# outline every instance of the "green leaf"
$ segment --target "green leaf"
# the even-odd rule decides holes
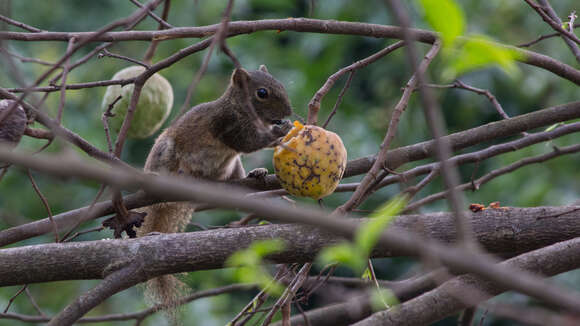
[[[451,48],[456,38],[464,34],[465,26],[465,18],[462,10],[454,0],[420,0],[420,4],[424,10],[425,18],[435,31],[440,33],[443,43],[444,48]]]
[[[256,265],[261,264],[262,258],[270,254],[283,250],[284,244],[282,240],[278,239],[273,239],[269,240],[262,240],[253,242],[247,249],[237,251],[229,257],[226,261],[226,266],[233,267],[251,265]]]
[[[560,122],[555,124],[554,124],[545,129],[544,131],[547,132],[551,131],[555,129],[560,126],[564,125],[564,123]]]
[[[361,274],[361,279],[366,280],[372,280],[372,275],[369,268],[367,266],[364,271],[362,275]]]
[[[267,240],[255,241],[247,248],[236,252],[227,259],[225,264],[229,267],[239,267],[233,270],[233,278],[239,282],[244,283],[256,283],[264,290],[270,294],[279,296],[283,291],[284,287],[273,279],[268,272],[262,265],[263,261],[262,259],[269,254],[283,250],[284,244],[282,240],[278,239]]]
[[[354,240],[356,245],[364,255],[368,257],[372,249],[376,244],[380,235],[388,225],[405,206],[407,202],[407,198],[404,196],[396,197],[383,205],[369,216],[370,217],[369,221],[363,223],[357,231]]]
[[[323,265],[339,263],[346,265],[356,271],[361,271],[365,268],[366,264],[366,255],[358,250],[358,248],[348,243],[342,243],[330,247],[324,248],[320,253],[318,257],[319,262]]]
[[[269,254],[282,251],[284,248],[284,242],[280,239],[272,239],[270,240],[265,240],[257,241],[253,242],[249,249],[253,251],[261,257],[263,257]]]
[[[372,292],[371,297],[371,307],[373,311],[377,311],[384,310],[386,306],[387,310],[388,309],[400,304],[398,299],[391,290],[382,288],[376,289]]]
[[[453,55],[448,68],[444,71],[443,75],[445,79],[454,79],[459,75],[476,69],[480,69],[488,66],[495,65],[499,66],[506,73],[513,76],[518,74],[519,70],[514,60],[521,58],[522,54],[516,50],[496,44],[490,39],[481,35],[477,35],[467,39]]]

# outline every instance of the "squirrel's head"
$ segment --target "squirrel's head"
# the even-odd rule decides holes
[[[231,87],[235,87],[238,94],[244,94],[243,88],[247,87],[251,102],[258,116],[267,124],[273,124],[286,117],[292,113],[291,105],[286,91],[283,85],[270,74],[265,66],[261,65],[259,70],[251,71],[247,71],[242,68],[235,69],[232,75],[231,82]]]

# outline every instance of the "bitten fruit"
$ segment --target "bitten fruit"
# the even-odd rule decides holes
[[[319,199],[329,195],[336,189],[345,171],[347,160],[347,152],[340,137],[334,133],[319,127],[311,125],[305,126],[295,120],[293,129],[283,138],[282,145],[276,147],[273,158],[275,172],[282,186],[292,195],[309,197]]]
[[[27,117],[23,109],[19,104],[10,112],[11,113],[0,122],[0,144],[5,144],[12,148],[18,144],[27,126]],[[4,116],[16,101],[5,99],[0,101],[0,117]]]
[[[143,87],[128,133],[128,137],[135,138],[145,138],[150,136],[158,130],[169,116],[173,103],[173,92],[171,84],[163,77],[160,74],[156,73],[147,80]],[[102,110],[105,111],[116,100],[119,95],[123,97],[116,102],[111,111],[114,115],[109,121],[112,129],[118,133],[121,127],[127,113],[134,87],[133,83],[124,86],[114,85],[107,87],[102,103]],[[133,78],[141,74],[146,68],[139,66],[131,66],[120,71],[115,74],[112,79],[124,79]]]

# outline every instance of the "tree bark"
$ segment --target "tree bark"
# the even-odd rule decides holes
[[[70,243],[48,244],[20,247],[0,250],[0,286],[64,280],[101,279],[110,268],[129,262],[141,262],[148,278],[164,274],[221,268],[227,258],[233,253],[248,246],[251,242],[264,239],[281,238],[286,242],[286,250],[268,257],[274,263],[298,263],[311,262],[322,248],[344,240],[343,238],[310,226],[287,224],[274,224],[240,228],[218,229],[208,231],[150,236],[137,239],[103,240]],[[535,208],[511,208],[489,209],[475,213],[469,213],[476,237],[483,247],[489,252],[501,255],[512,255],[580,236],[580,207],[539,207]],[[450,212],[399,216],[390,228],[413,229],[419,224],[427,237],[449,243],[455,242],[455,230]],[[392,257],[404,254],[388,247],[378,245],[372,253],[373,257]]]

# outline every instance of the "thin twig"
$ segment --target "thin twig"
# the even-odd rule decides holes
[[[404,41],[399,41],[387,47],[364,59],[357,61],[350,65],[342,68],[330,76],[324,84],[314,95],[308,105],[309,110],[308,113],[307,124],[316,125],[318,118],[318,112],[320,108],[322,99],[330,90],[334,84],[342,75],[364,67],[376,61],[404,45]]]
[[[228,324],[233,326],[240,325],[236,323],[246,314],[246,313],[250,311],[254,311],[262,305],[265,301],[268,296],[267,290],[271,285],[269,284],[256,295]],[[276,273],[273,278],[272,282],[277,281],[284,278],[288,274],[289,270],[280,268]]]
[[[43,312],[38,304],[30,292],[29,288],[27,287],[26,286],[25,292],[30,302],[34,308],[39,314],[40,315],[44,317],[47,317],[45,313]]]
[[[53,227],[54,236],[55,238],[55,242],[59,242],[58,227],[53,217],[52,211],[49,204],[47,199],[46,198],[42,193],[40,189],[36,183],[31,173],[30,169],[26,169],[27,174],[33,188],[36,193],[40,199],[46,210],[49,218]]]
[[[110,103],[107,108],[103,113],[101,118],[103,125],[109,153],[113,154],[113,148],[111,139],[110,134],[109,122],[109,118],[114,116],[115,114],[112,113],[112,109],[113,109],[116,103],[122,99],[122,95],[120,95]]]
[[[131,77],[133,78],[110,80],[106,80],[73,84],[69,84],[64,87],[68,90],[76,90],[88,88],[100,87],[114,85],[118,85],[123,86],[129,84],[134,83],[137,77]],[[34,92],[43,92],[48,93],[62,90],[60,86],[43,86],[45,87],[21,88],[7,88],[6,90],[11,93]]]
[[[417,72],[410,78],[405,87],[402,95],[399,101],[393,110],[388,129],[385,136],[376,160],[357,188],[354,194],[350,197],[348,201],[337,208],[337,212],[342,214],[350,211],[359,206],[367,195],[369,190],[375,186],[378,181],[380,181],[379,174],[384,170],[388,150],[393,139],[394,139],[400,118],[407,106],[411,95],[418,82],[417,77],[419,73]],[[431,49],[427,53],[419,68],[421,72],[425,71],[440,49],[441,43],[436,41]]]
[[[105,47],[97,56],[97,58],[109,57],[127,61],[135,64],[140,65],[148,69],[150,68],[150,65],[144,62],[138,61],[140,60],[135,59],[125,56],[109,52]]]
[[[174,28],[175,27],[165,21],[166,17],[165,19],[158,16],[153,12],[154,11],[149,10],[147,12],[149,16],[160,24],[160,26],[161,26],[166,29],[170,28]],[[141,8],[143,8],[143,6],[139,1],[135,0],[129,0],[138,7]],[[165,1],[169,2],[167,0]]]
[[[45,32],[42,30],[37,28],[18,21],[11,19],[11,18],[0,15],[0,21],[3,21],[9,24],[23,29],[33,33],[38,33]]]
[[[539,14],[543,20],[555,30],[563,36],[573,41],[580,46],[580,39],[574,34],[569,31],[565,30],[559,23],[555,21],[546,13],[542,7],[531,0],[524,0],[527,4]]]
[[[28,286],[27,284],[22,287],[10,298],[6,307],[3,312],[3,313],[7,313],[7,312],[14,301],[19,295],[25,291]]]
[[[151,64],[153,57],[158,46],[161,41],[160,39],[153,39],[150,44],[143,58],[143,62],[148,63],[146,64]],[[167,28],[167,26],[171,26],[166,21],[168,18],[169,12],[171,5],[171,0],[165,0],[161,20],[157,30],[162,30]]]
[[[22,56],[18,54],[11,52],[4,48],[0,47],[0,51],[9,55],[19,60],[24,63],[35,63],[48,66],[52,66],[55,64],[53,63],[35,58],[31,58]]]
[[[551,152],[545,154],[523,159],[504,167],[494,170],[472,182],[468,182],[457,186],[455,189],[458,191],[473,190],[477,190],[484,184],[495,178],[516,170],[527,165],[543,162],[563,155],[572,154],[580,151],[580,144],[564,147],[555,149]],[[418,200],[408,205],[402,212],[409,212],[434,201],[445,198],[448,194],[447,190],[434,194],[430,195],[420,200]]]
[[[485,96],[491,103],[494,107],[500,116],[504,119],[510,118],[508,114],[504,110],[502,106],[494,95],[488,90],[477,88],[469,85],[459,80],[455,80],[452,84],[441,85],[435,84],[429,84],[425,86],[435,88],[453,88],[462,89],[473,92],[477,94]],[[522,136],[526,136],[529,134],[526,132],[522,132]]]
[[[216,44],[221,43],[226,36],[227,30],[232,8],[233,8],[233,0],[229,0],[223,15],[222,17],[222,21],[219,26],[219,27],[214,36],[209,39],[211,39],[211,43],[203,60],[201,66],[198,70],[189,86],[187,90],[186,97],[174,121],[177,121],[185,112],[190,106],[191,99],[194,92],[201,79],[205,73],[209,64],[214,49]]]
[[[327,119],[322,126],[325,130],[327,126],[332,118],[336,113],[338,108],[342,101],[343,97],[345,93],[348,89],[352,80],[356,70],[352,70],[349,74],[348,78],[338,96],[335,104],[332,110]]]
[[[69,230],[68,232],[63,235],[62,239],[63,242],[68,241],[68,238],[75,229],[83,222],[93,218],[93,211],[94,207],[99,200],[100,198],[103,194],[107,187],[105,184],[101,184],[101,185],[95,197],[91,203],[87,208],[87,209],[84,214],[80,215],[79,217],[74,224]]]
[[[561,20],[555,11],[550,4],[548,0],[537,0],[543,6],[543,10],[554,22],[560,26],[562,26],[563,30],[566,30]],[[580,50],[579,46],[566,36],[560,35],[573,54],[578,62],[580,63]],[[575,35],[572,28],[575,17],[575,13],[572,13],[570,16],[569,30],[570,34]]]
[[[407,194],[407,197],[409,200],[415,196],[417,192],[418,192],[422,189],[434,179],[439,173],[439,169],[435,168],[429,172],[429,174],[418,183],[416,185],[409,187],[401,192]]]
[[[25,130],[24,134],[30,137],[41,139],[49,139],[49,140],[54,138],[54,135],[49,131],[44,129],[40,129],[27,127]]]
[[[69,242],[82,235],[94,232],[99,232],[105,229],[105,227],[101,226],[97,226],[99,227],[96,227],[81,231],[77,232],[69,237],[65,238],[63,237],[62,243],[63,242]]]
[[[56,121],[60,124],[62,121],[62,116],[65,104],[66,98],[66,87],[67,77],[69,70],[69,58],[63,62],[62,81],[60,88],[60,99],[58,108],[57,113]],[[75,41],[76,43],[76,38],[70,38],[66,51],[66,53],[72,51]]]
[[[529,47],[538,43],[546,39],[552,38],[555,37],[562,35],[561,34],[556,32],[556,33],[541,35],[535,39],[531,41],[517,45],[517,47]],[[576,29],[576,27],[580,27],[580,24],[575,24],[573,25]]]
[[[419,89],[421,101],[426,121],[435,141],[435,156],[441,164],[441,172],[445,186],[450,190],[448,199],[455,216],[456,229],[458,242],[467,249],[472,250],[477,250],[477,245],[473,240],[471,224],[464,212],[464,200],[461,193],[454,190],[460,179],[457,169],[447,161],[452,155],[451,145],[445,136],[446,132],[446,128],[443,115],[431,89],[424,86],[428,81],[425,71],[420,69],[419,58],[414,41],[414,37],[410,31],[411,23],[409,16],[406,10],[399,0],[385,0],[393,13],[396,20],[401,26],[403,30],[404,39],[409,44],[406,48],[408,62],[415,75]]]
[[[267,314],[261,326],[265,326],[269,325],[276,312],[286,305],[290,304],[296,293],[308,278],[308,273],[312,267],[312,263],[305,263],[302,267],[296,276],[284,291],[284,292]]]

